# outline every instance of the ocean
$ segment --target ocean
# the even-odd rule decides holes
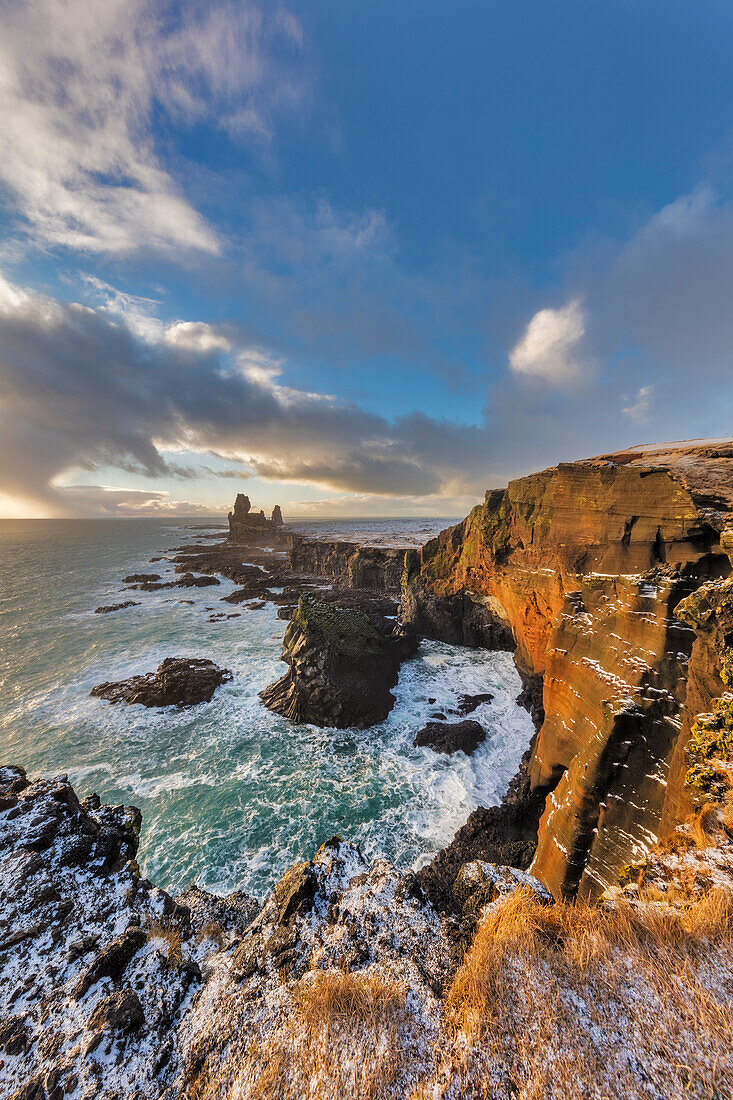
[[[309,857],[334,833],[359,844],[368,859],[384,856],[403,869],[420,867],[445,845],[475,806],[498,804],[532,734],[530,718],[515,702],[521,686],[511,655],[427,642],[402,668],[393,711],[383,723],[368,730],[333,730],[293,724],[262,707],[257,693],[286,670],[279,658],[285,626],[273,605],[209,624],[210,612],[239,610],[219,601],[236,586],[224,578],[218,587],[122,593],[122,578],[129,573],[170,570],[167,561],[149,564],[149,559],[203,535],[196,521],[134,520],[0,521],[0,763],[21,764],[31,777],[67,772],[80,797],[95,791],[106,802],[138,805],[144,817],[139,859],[144,874],[174,894],[193,883],[218,893],[240,888],[261,898],[293,862]],[[88,694],[96,683],[154,670],[165,656],[205,656],[233,671],[233,680],[217,690],[211,702],[186,710],[109,704]],[[433,710],[450,707],[460,693],[494,692],[494,701],[474,712],[489,734],[473,755],[444,756],[411,744]],[[424,542],[448,522],[429,520],[297,523],[302,533],[375,541]],[[135,598],[141,605],[108,614],[94,614],[96,606]]]

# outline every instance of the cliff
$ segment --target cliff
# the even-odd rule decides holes
[[[290,566],[293,571],[301,574],[328,578],[340,586],[350,588],[372,589],[395,595],[399,595],[405,550],[394,547],[377,547],[342,541],[313,539],[295,535],[290,540]]]
[[[672,829],[690,807],[683,781],[683,753],[695,717],[721,692],[714,646],[689,619],[676,616],[677,605],[706,582],[730,573],[728,528],[733,521],[733,446],[728,442],[697,442],[631,450],[555,467],[511,482],[506,489],[487,492],[485,500],[461,523],[405,557],[402,610],[404,621],[426,637],[515,650],[517,665],[526,678],[542,676],[544,718],[527,765],[532,790],[545,798],[531,871],[557,896],[595,897],[617,881],[620,867],[639,859],[653,846],[662,828]]]

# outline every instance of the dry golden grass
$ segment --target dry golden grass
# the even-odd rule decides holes
[[[214,942],[220,950],[224,943],[224,930],[218,922],[211,920],[205,924],[197,938],[197,942],[201,943],[207,940]]]
[[[725,949],[729,955],[733,931],[733,901],[728,893],[713,890],[679,913],[659,904],[621,905],[609,911],[562,903],[543,909],[529,892],[519,890],[506,904],[487,915],[446,997],[446,1021],[456,1040],[455,1072],[468,1097],[515,1096],[526,1100],[550,1097],[577,1098],[595,1095],[621,1097],[644,1095],[639,1082],[659,1076],[665,1095],[733,1096],[733,1063],[730,1046],[733,1016],[725,998],[715,997],[698,977],[700,959]],[[639,1076],[623,1057],[609,1079],[607,1057],[621,1055],[626,1044],[632,1059],[642,1068]],[[624,1013],[623,1040],[613,1039],[618,1012]],[[481,1074],[477,1067],[494,1067]]]
[[[692,818],[690,824],[691,835],[697,847],[701,849],[705,849],[713,844],[721,829],[719,805],[712,803],[706,803]]]
[[[300,983],[293,992],[293,1006],[296,1015],[308,1033],[322,1036],[346,1025],[364,1027],[373,1032],[393,1026],[401,1020],[405,1007],[405,993],[401,986],[386,980],[376,973],[354,974],[343,971],[316,971],[311,978]]]
[[[159,918],[150,920],[144,929],[150,939],[162,939],[167,945],[166,959],[170,966],[177,966],[181,964],[183,959],[182,945],[183,941],[182,931],[179,924],[170,918]]]
[[[721,825],[729,836],[733,839],[733,790],[728,791],[724,800],[720,815]]]
[[[249,1041],[236,1076],[210,1078],[208,1066],[202,1065],[189,1080],[184,1094],[188,1100],[209,1100],[214,1097],[256,1098],[260,1100],[301,1100],[305,1097],[377,1100],[395,1095],[391,1091],[404,1062],[401,1034],[409,1022],[404,988],[376,973],[351,973],[340,971],[316,971],[309,974],[292,988],[288,1014],[283,1016],[282,1025],[261,1041]]]

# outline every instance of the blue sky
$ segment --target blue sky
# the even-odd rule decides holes
[[[0,2],[0,172],[0,515],[188,514],[223,509],[241,487],[258,503],[295,515],[462,514],[491,486],[541,466],[639,442],[730,434],[733,387],[733,213],[731,181],[733,7],[723,2],[438,2],[152,3],[141,0],[40,0],[35,5]]]

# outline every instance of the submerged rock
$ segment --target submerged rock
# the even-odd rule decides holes
[[[393,707],[395,699],[390,689],[397,683],[401,661],[415,652],[416,643],[412,636],[396,631],[384,631],[363,611],[342,609],[316,600],[309,596],[302,596],[284,637],[282,658],[290,667],[284,676],[261,693],[262,700],[268,708],[294,721],[341,728],[351,726],[364,728],[383,720]]]
[[[428,747],[437,753],[446,753],[451,754],[461,750],[469,756],[486,737],[486,731],[477,721],[468,719],[464,721],[453,723],[449,723],[441,721],[430,721],[416,736],[413,742],[414,747]]]
[[[156,672],[132,677],[126,680],[100,683],[90,691],[92,696],[106,699],[112,703],[125,702],[131,704],[137,703],[150,707],[160,707],[174,705],[182,707],[210,701],[217,687],[231,679],[233,674],[228,670],[221,668],[208,659],[181,658],[166,658],[159,666]]]

